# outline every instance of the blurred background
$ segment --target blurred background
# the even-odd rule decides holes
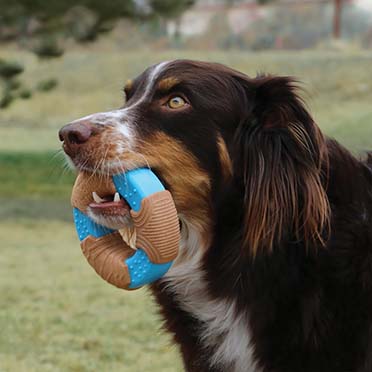
[[[303,83],[305,99],[316,120],[325,133],[339,140],[355,153],[372,149],[372,0],[110,0],[0,0],[0,316],[0,371],[107,371],[176,372],[182,370],[178,354],[168,337],[159,330],[161,322],[149,293],[145,290],[125,292],[106,284],[93,271],[82,256],[72,222],[69,198],[74,176],[64,165],[57,136],[58,128],[80,116],[119,107],[123,102],[122,88],[125,82],[155,62],[177,58],[189,58],[221,62],[253,76],[258,72],[295,76]]]

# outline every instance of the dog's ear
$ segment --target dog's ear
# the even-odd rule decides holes
[[[239,79],[246,92],[245,103],[249,106],[237,128],[235,138],[234,171],[238,178],[244,193],[245,211],[245,219],[244,242],[254,256],[260,248],[270,250],[284,239],[291,241],[302,241],[307,245],[324,244],[329,220],[329,204],[325,189],[327,162],[327,155],[325,141],[319,129],[306,109],[296,90],[296,81],[287,77],[260,76],[255,79]]]

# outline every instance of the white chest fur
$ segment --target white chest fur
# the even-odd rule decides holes
[[[237,312],[235,301],[229,301],[221,299],[213,299],[208,294],[206,283],[201,265],[202,249],[198,232],[190,226],[184,223],[182,232],[180,260],[174,264],[165,277],[169,290],[173,291],[182,308],[205,324],[201,334],[201,341],[207,351],[213,350],[210,359],[210,365],[219,365],[230,372],[258,372],[252,357],[252,351],[250,343],[250,337],[249,326],[246,319]]]

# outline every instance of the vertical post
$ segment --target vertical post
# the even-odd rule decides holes
[[[334,0],[334,11],[333,30],[333,36],[335,39],[339,39],[341,35],[341,23],[342,5],[342,1],[344,0]]]

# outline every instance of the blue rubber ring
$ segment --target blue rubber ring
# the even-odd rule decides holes
[[[137,212],[140,210],[142,200],[147,197],[157,192],[166,190],[158,178],[150,169],[144,168],[138,168],[127,172],[115,175],[112,178],[117,191],[127,202],[132,209]],[[142,247],[137,247],[135,254],[124,261],[127,266],[130,278],[130,283],[129,288],[134,289],[153,282],[161,278],[169,269],[174,261],[161,264],[151,262],[145,251],[140,248]],[[84,240],[89,235],[98,238],[114,232],[115,230],[110,229],[96,223],[88,216],[75,207],[73,213],[76,230],[80,241]]]
[[[157,192],[166,190],[156,175],[150,170],[146,168],[138,168],[124,173],[118,174],[113,176],[113,181],[117,191],[127,202],[132,209],[137,212],[140,211],[142,199],[151,195]]]

